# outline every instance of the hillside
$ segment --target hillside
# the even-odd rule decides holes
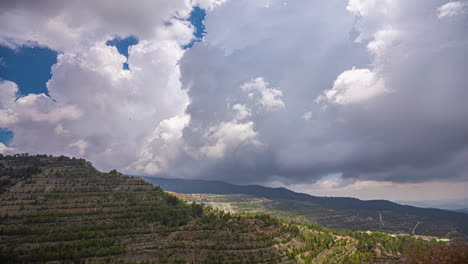
[[[307,222],[317,223],[328,228],[362,230],[370,230],[401,233],[412,233],[421,235],[444,236],[451,232],[458,232],[468,236],[468,215],[462,213],[437,209],[423,208],[399,204],[384,200],[373,200],[365,201],[354,198],[334,197],[320,197],[294,192],[285,188],[272,188],[256,185],[236,185],[218,181],[193,180],[141,177],[147,181],[159,186],[166,190],[183,194],[207,194],[200,198],[186,197],[190,200],[208,203],[219,203],[225,201],[229,201],[225,206],[233,205],[238,208],[240,212],[257,212],[272,214],[278,216],[285,215],[287,220],[296,219]],[[237,193],[252,196],[247,198],[253,201],[255,208],[245,202],[245,197],[236,196]],[[209,195],[208,194],[216,194],[217,196]]]
[[[92,263],[138,262],[161,263],[361,263],[365,262],[400,263],[405,259],[404,254],[422,249],[436,248],[439,244],[434,241],[419,240],[409,237],[395,237],[382,233],[374,233],[328,230],[316,225],[302,225],[281,221],[266,215],[236,214],[226,213],[183,201],[148,183],[139,178],[125,176],[115,171],[103,173],[96,170],[86,160],[61,157],[16,155],[18,156],[0,156],[0,174],[5,184],[0,197],[0,263],[63,262],[70,261]]]

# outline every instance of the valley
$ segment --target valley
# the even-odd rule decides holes
[[[159,186],[186,200],[207,204],[222,210],[243,213],[266,213],[285,220],[303,223],[312,223],[335,229],[366,230],[440,237],[447,237],[451,234],[456,234],[467,237],[468,233],[468,215],[463,213],[437,209],[421,208],[399,204],[383,200],[373,200],[365,201],[354,198],[336,197],[320,197],[294,192],[284,188],[272,188],[255,185],[237,185],[215,181],[173,179],[142,177],[147,181]]]

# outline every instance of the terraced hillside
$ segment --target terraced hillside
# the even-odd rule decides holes
[[[57,157],[16,155],[18,156],[0,156],[0,175],[5,183],[3,191],[0,195],[0,263],[44,262],[51,261],[65,262],[70,261],[96,263],[135,262],[146,261],[152,263],[357,263],[379,261],[397,263],[403,260],[402,254],[410,251],[415,247],[432,247],[437,242],[395,237],[380,233],[332,231],[313,225],[299,225],[281,221],[267,215],[232,214],[203,207],[195,203],[187,203],[140,179],[123,175],[115,171],[100,173],[86,160]]]

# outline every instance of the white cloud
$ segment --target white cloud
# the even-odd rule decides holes
[[[56,123],[65,120],[75,120],[79,118],[82,114],[81,109],[74,105],[60,105],[52,101],[51,98],[43,94],[30,94],[20,98],[15,102],[14,111],[20,118],[22,122],[32,121],[33,122],[41,122]]]
[[[69,146],[73,148],[76,148],[79,155],[82,156],[85,154],[87,147],[88,149],[89,144],[88,142],[82,139],[80,139],[69,145]]]
[[[55,128],[54,130],[57,135],[61,135],[65,134],[70,133],[69,131],[64,128],[62,124],[58,124]]]
[[[376,11],[380,13],[387,13],[392,0],[349,0],[348,4],[346,8],[349,11],[359,16],[367,16],[372,14],[376,12]]]
[[[421,183],[398,183],[386,181],[349,180],[338,177],[331,177],[312,184],[299,184],[285,185],[278,182],[270,184],[273,187],[285,187],[293,190],[297,192],[306,193],[317,196],[350,197],[354,197],[365,200],[386,199],[395,201],[408,200],[422,201],[423,200],[433,200],[435,196],[442,200],[447,199],[466,198],[466,189],[468,186],[468,181],[455,182],[440,180]],[[450,192],[445,191],[450,189]]]
[[[20,98],[15,101],[18,90],[17,85],[12,82],[7,81],[0,83],[0,88],[3,93],[0,100],[0,126],[9,127],[14,126],[18,123],[25,122],[39,122],[56,123],[65,120],[73,120],[78,119],[81,115],[81,111],[76,105],[65,105],[56,103],[49,97],[43,94],[30,94]]]
[[[190,121],[190,117],[186,115],[182,116],[177,116],[161,121],[155,132],[155,138],[160,138],[166,141],[174,140],[179,139],[182,137],[182,131],[189,122]]]
[[[7,43],[11,45],[27,43],[33,41],[59,51],[81,50],[94,44],[96,40],[105,41],[113,35],[125,36],[134,35],[142,39],[166,38],[172,27],[166,28],[163,23],[170,20],[174,25],[174,30],[178,28],[180,23],[179,18],[187,18],[192,8],[190,1],[184,0],[161,0],[157,1],[143,0],[136,3],[123,0],[118,0],[110,2],[70,0],[59,3],[55,1],[43,1],[40,5],[26,0],[21,0],[12,5],[3,2],[0,7],[4,7],[0,16],[0,22],[3,26],[0,36],[0,43]],[[189,36],[184,41],[189,41]],[[181,40],[180,35],[177,40]]]
[[[0,127],[5,127],[17,121],[17,117],[12,108],[14,106],[18,91],[18,88],[15,83],[8,81],[0,81]]]
[[[188,99],[186,92],[181,89],[178,61],[184,53],[177,41],[161,39],[163,40],[142,40],[130,49],[129,63],[132,71],[122,70],[122,56],[112,47],[106,46],[102,43],[98,43],[85,54],[78,54],[70,53],[59,56],[58,61],[53,70],[53,78],[49,81],[48,85],[51,96],[59,102],[67,102],[80,105],[83,110],[83,115],[79,122],[62,123],[63,128],[71,132],[64,135],[68,138],[81,138],[87,140],[90,144],[85,156],[94,160],[96,165],[108,168],[114,164],[111,160],[116,159],[123,168],[132,168],[135,173],[145,173],[156,170],[154,163],[160,163],[161,156],[168,156],[157,153],[148,156],[145,149],[150,141],[153,146],[153,141],[164,141],[169,137],[175,137],[168,131],[160,131],[168,122],[162,122],[183,115]],[[155,134],[162,133],[160,137],[155,138]]]
[[[283,96],[282,91],[276,88],[270,88],[269,83],[265,81],[263,77],[259,77],[249,82],[245,83],[240,87],[243,91],[250,92],[249,97],[258,96],[258,101],[262,106],[264,110],[268,111],[272,111],[280,109],[286,107],[281,97]]]
[[[13,131],[15,135],[12,142],[18,152],[79,156],[89,159],[100,169],[131,169],[136,173],[146,173],[135,168],[149,168],[170,154],[153,153],[149,156],[147,151],[166,151],[168,143],[180,139],[181,129],[172,120],[184,115],[188,100],[187,92],[181,88],[179,62],[185,52],[182,47],[192,39],[193,26],[185,20],[193,7],[188,0],[162,0],[133,3],[118,1],[110,3],[113,7],[101,2],[68,1],[59,3],[46,2],[39,5],[27,1],[3,7],[0,17],[0,24],[4,25],[0,34],[0,43],[12,46],[24,44],[45,46],[59,51],[57,62],[52,68],[52,77],[47,84],[50,96],[31,94],[16,101],[11,89],[1,89],[2,93],[10,92],[0,98],[0,125]],[[130,47],[128,62],[132,70],[123,70],[122,65],[127,59],[114,48],[106,45],[106,41],[118,36],[125,37],[130,35],[137,36],[139,44]]]
[[[394,14],[401,11],[401,8],[405,8],[403,4],[399,1],[387,0],[349,0],[346,10],[347,10],[358,18],[355,25],[355,29],[358,34],[354,41],[357,43],[361,43],[369,39],[373,39],[377,31],[384,29],[388,29],[389,24],[393,23],[392,19]],[[393,30],[397,30],[394,27]]]
[[[192,0],[194,6],[198,6],[203,9],[210,11],[215,8],[227,2],[229,0]]]
[[[393,48],[396,43],[396,41],[400,36],[401,32],[390,27],[391,28],[387,28],[379,30],[374,34],[373,39],[372,41],[368,43],[367,48],[368,50],[376,56],[383,54],[389,49]]]
[[[310,112],[306,112],[302,115],[302,119],[307,120],[307,121],[312,119],[313,115],[313,113],[309,111]]]
[[[234,111],[234,116],[233,120],[226,122],[222,121],[217,124],[210,127],[203,133],[204,145],[201,147],[199,152],[203,155],[209,158],[219,159],[223,158],[228,151],[236,151],[236,149],[243,151],[247,145],[257,146],[261,145],[260,141],[257,139],[258,133],[254,130],[255,123],[250,120],[245,120],[252,116],[251,109],[245,105],[239,104],[235,104],[232,108]],[[198,157],[198,153],[195,153],[194,157]]]
[[[325,90],[323,95],[316,98],[315,102],[328,101],[342,105],[362,102],[387,92],[384,80],[375,73],[368,69],[357,69],[353,68],[340,74],[335,81],[332,89]]]
[[[180,116],[175,116],[161,121],[151,136],[147,138],[139,155],[139,159],[128,166],[125,170],[129,172],[149,175],[153,175],[170,169],[169,165],[169,161],[177,156],[183,148],[183,141],[181,141],[183,133],[183,129],[187,126],[190,121],[190,116],[186,115],[182,115]]]
[[[0,126],[5,127],[7,127],[17,121],[17,118],[14,112],[10,109],[0,109]]]
[[[245,105],[240,104],[236,104],[231,108],[235,111],[235,115],[234,119],[237,120],[243,120],[251,116],[252,114],[250,109]]]
[[[259,145],[260,143],[256,138],[257,134],[254,130],[254,122],[250,121],[243,123],[239,123],[235,121],[229,122],[222,122],[218,125],[211,127],[205,135],[205,137],[208,141],[212,141],[212,143],[208,145],[204,146],[200,149],[201,153],[205,154],[208,158],[215,158],[219,159],[222,158],[227,150],[233,148],[238,148],[242,149],[245,144]]]
[[[1,142],[0,143],[0,154],[11,154],[15,152],[15,149],[14,148],[8,147]]]
[[[452,17],[468,13],[468,2],[464,1],[453,1],[440,6],[437,10],[438,14],[438,18]]]
[[[18,90],[18,86],[14,83],[9,81],[5,81],[0,79],[0,108],[4,109],[7,108],[11,107],[15,102],[17,96]]]

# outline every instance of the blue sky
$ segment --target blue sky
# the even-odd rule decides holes
[[[14,135],[13,132],[9,131],[9,130],[4,128],[0,128],[0,142],[5,143],[3,144],[8,145],[9,142],[9,140],[10,142]]]
[[[51,78],[51,66],[56,63],[57,52],[44,47],[32,47],[24,46],[14,49],[4,46],[0,46],[0,79],[6,80],[14,82],[18,85],[21,97],[30,94],[38,94],[43,93],[48,95],[48,91],[45,83]],[[12,132],[4,128],[0,128],[0,142],[8,145],[14,135]]]
[[[199,7],[194,7],[190,15],[189,19],[188,19],[195,28],[194,35],[195,39],[185,46],[184,48],[190,48],[197,42],[201,41],[206,32],[205,31],[204,21],[206,16],[206,11],[203,9]]]
[[[12,49],[4,46],[0,46],[0,56],[1,60],[0,67],[0,78],[14,82],[18,85],[21,95],[27,95],[32,93],[36,94],[43,93],[48,94],[46,83],[51,77],[51,66],[56,63],[57,54],[58,53],[45,47],[33,47],[23,46],[16,49]]]
[[[138,40],[137,38],[133,36],[128,36],[130,37],[123,38],[117,37],[111,40],[107,41],[106,45],[111,46],[115,46],[120,54],[124,55],[128,60],[129,53],[128,55],[128,50],[130,46],[138,44]],[[129,70],[129,66],[127,62],[126,61],[123,65],[123,69],[128,70]]]
[[[194,38],[190,43],[184,46],[185,49],[191,48],[196,42],[200,42],[205,34],[204,20],[206,16],[206,11],[200,7],[196,6],[192,10],[188,19],[187,20],[193,25],[195,29],[193,34]],[[105,43],[109,46],[115,46],[120,54],[124,55],[128,59],[129,53],[128,55],[128,50],[130,46],[138,44],[138,38],[134,36],[124,37],[126,38],[117,37]],[[129,66],[126,61],[123,65],[123,69],[129,70]]]

